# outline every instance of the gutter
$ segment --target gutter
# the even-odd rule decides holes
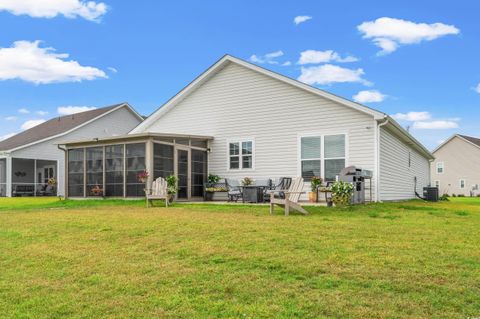
[[[377,147],[376,162],[377,164],[376,171],[377,169],[375,181],[376,183],[376,200],[377,202],[381,202],[380,195],[380,157],[381,149],[380,136],[381,128],[389,123],[389,119],[388,115],[384,114],[383,120],[385,120],[381,123],[377,122],[376,129],[376,143]]]

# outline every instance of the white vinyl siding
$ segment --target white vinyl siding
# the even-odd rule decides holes
[[[208,166],[209,172],[223,177],[242,178],[246,176],[254,178],[277,178],[283,176],[299,176],[300,169],[298,136],[316,132],[326,134],[330,132],[343,132],[349,135],[346,149],[349,165],[354,165],[369,170],[375,171],[375,130],[373,117],[363,113],[252,70],[236,64],[230,63],[220,70],[207,81],[166,113],[149,127],[144,128],[144,132],[155,132],[213,136],[214,138],[209,144],[210,149]],[[229,170],[228,165],[228,141],[235,136],[250,136],[255,139],[254,154],[254,169],[247,173],[241,170]]]
[[[390,132],[381,127],[380,132],[380,200],[386,201],[391,200],[403,200],[415,198],[415,177],[417,181],[416,189],[419,194],[422,194],[423,187],[428,186],[430,181],[429,166],[429,160],[420,154],[410,146],[404,143],[397,138]]]

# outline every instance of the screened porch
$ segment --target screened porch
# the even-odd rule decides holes
[[[146,170],[149,174],[148,184],[158,177],[177,176],[178,180],[178,187],[177,200],[193,200],[202,198],[207,177],[208,143],[209,137],[153,134],[146,134],[142,135],[132,135],[88,142],[68,143],[67,148],[67,180],[67,196],[88,198],[101,197],[133,198],[144,196],[145,183],[139,181],[138,174]]]

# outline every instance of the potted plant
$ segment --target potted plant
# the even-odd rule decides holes
[[[177,194],[178,189],[177,185],[178,179],[176,176],[172,175],[166,177],[167,185],[167,192],[169,196],[169,203],[172,203],[175,195]]]
[[[244,177],[241,181],[242,186],[248,186],[253,185],[253,179],[249,177]]]
[[[207,187],[205,190],[205,200],[207,201],[211,201],[213,200],[213,196],[215,192],[226,192],[228,191],[226,187]]]
[[[352,184],[350,183],[345,182],[341,181],[337,181],[331,186],[332,196],[332,200],[335,205],[335,206],[344,207],[350,204],[351,202],[351,197],[354,189]]]
[[[309,201],[312,202],[317,202],[318,200],[318,189],[320,186],[322,182],[322,178],[321,177],[313,176],[311,179],[310,183],[311,185],[311,192],[309,192]]]
[[[213,200],[214,192],[218,190],[215,189],[217,188],[216,185],[219,181],[220,180],[220,176],[213,174],[209,174],[207,180],[207,182],[205,186],[205,200],[207,201],[211,201]]]

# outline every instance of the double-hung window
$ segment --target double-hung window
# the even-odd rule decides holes
[[[314,176],[319,176],[323,177],[325,181],[335,181],[340,172],[346,165],[346,134],[337,134],[335,135],[304,136],[300,138],[301,175],[307,182]]]
[[[228,143],[229,161],[229,169],[233,170],[244,169],[252,169],[254,161],[254,144],[252,140],[240,140],[238,141],[232,141]]]
[[[466,185],[466,181],[464,179],[460,179],[459,185],[460,187],[460,189],[464,189]]]
[[[437,174],[443,174],[444,170],[444,163],[442,162],[437,162],[436,165],[436,170]]]

